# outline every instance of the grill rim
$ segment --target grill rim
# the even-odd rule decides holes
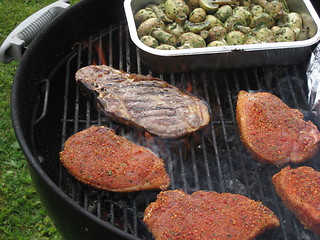
[[[37,90],[39,86],[39,82],[46,78],[52,70],[70,50],[76,42],[80,42],[96,32],[104,26],[105,22],[118,22],[118,19],[124,19],[124,15],[122,11],[122,1],[82,0],[69,8],[53,20],[30,44],[26,50],[20,62],[13,81],[11,90],[10,103],[11,119],[16,138],[27,161],[27,166],[31,176],[34,185],[41,200],[48,214],[61,234],[68,239],[87,239],[94,234],[96,239],[102,239],[102,236],[94,233],[95,231],[100,233],[105,232],[114,239],[138,239],[125,232],[98,218],[77,204],[60,189],[50,178],[41,167],[33,151],[32,137],[34,134],[32,127],[32,122],[35,118],[32,108],[36,101],[38,96]],[[78,215],[87,222],[93,221],[88,228],[82,227],[72,227],[74,218],[72,216]],[[55,210],[60,208],[70,212],[71,217],[67,215],[63,224],[57,216],[57,210]],[[113,16],[108,16],[103,9],[113,9]],[[28,105],[21,104],[27,99]],[[94,13],[98,14],[99,18],[94,17]],[[46,52],[45,56],[43,56],[43,52]],[[54,199],[54,203],[50,197]],[[82,222],[82,226],[86,224]]]

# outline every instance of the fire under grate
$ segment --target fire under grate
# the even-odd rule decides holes
[[[240,90],[261,91],[270,92],[278,96],[291,107],[301,109],[307,118],[312,118],[307,103],[306,62],[293,66],[275,66],[243,69],[219,70],[170,74],[158,74],[150,71],[141,62],[139,52],[131,42],[126,23],[116,25],[112,25],[87,41],[77,45],[56,68],[48,78],[51,85],[54,80],[64,78],[64,88],[56,107],[63,109],[61,116],[56,116],[60,124],[58,131],[61,151],[66,139],[75,133],[93,125],[103,125],[115,129],[117,134],[121,135],[138,144],[148,147],[160,157],[165,160],[166,168],[171,180],[170,189],[183,189],[189,193],[199,190],[210,190],[220,192],[227,192],[244,195],[252,199],[260,201],[276,213],[281,223],[280,227],[270,232],[261,235],[257,239],[291,240],[320,239],[310,231],[304,229],[297,219],[286,209],[276,193],[271,182],[271,177],[281,169],[275,166],[259,164],[246,150],[240,140],[235,117],[236,96]],[[87,99],[80,91],[74,80],[74,74],[80,68],[91,64],[103,64],[132,73],[149,74],[162,79],[205,100],[211,111],[211,122],[203,129],[183,138],[175,140],[170,140],[154,137],[149,134],[111,121],[97,110],[93,99]],[[43,168],[57,185],[75,202],[98,218],[132,235],[132,239],[152,239],[152,235],[148,231],[142,221],[144,209],[156,199],[157,191],[143,191],[131,193],[115,193],[93,189],[79,182],[69,175],[59,162],[59,151],[53,153],[53,161],[45,161],[49,157],[40,150]],[[319,171],[320,166],[319,162],[320,154],[302,165],[308,165]],[[49,95],[53,93],[47,92],[43,95]],[[46,121],[42,117],[37,120]],[[47,107],[50,109],[50,100]],[[52,88],[46,88],[46,92]]]

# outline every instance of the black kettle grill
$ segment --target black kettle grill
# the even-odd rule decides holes
[[[279,228],[261,235],[256,239],[301,239],[320,239],[316,235],[305,229],[280,200],[269,180],[280,168],[255,162],[240,142],[235,116],[236,95],[241,90],[268,91],[278,96],[291,107],[304,110],[305,115],[310,117],[307,96],[306,72],[308,61],[304,61],[296,65],[284,66],[269,66],[243,69],[213,70],[167,74],[152,73],[141,61],[139,51],[131,42],[123,10],[123,1],[91,0],[83,0],[71,7],[67,6],[65,2],[46,11],[46,17],[41,17],[36,26],[50,22],[32,42],[33,32],[28,30],[21,34],[27,43],[31,42],[26,49],[20,45],[18,51],[7,50],[7,61],[11,60],[10,55],[15,52],[13,58],[21,61],[13,83],[11,98],[12,120],[17,138],[26,157],[32,179],[43,204],[62,236],[67,239],[153,239],[142,221],[144,208],[156,198],[158,191],[145,191],[130,193],[114,193],[95,189],[79,182],[69,175],[60,163],[59,154],[66,139],[73,134],[92,125],[104,125],[116,130],[117,134],[122,135],[137,143],[148,147],[165,160],[167,170],[171,180],[170,189],[183,189],[188,192],[199,190],[209,190],[242,194],[253,199],[261,201],[279,216],[281,224]],[[74,80],[74,74],[79,68],[90,64],[107,64],[115,68],[135,73],[148,74],[161,78],[183,90],[191,86],[191,92],[205,100],[211,109],[212,119],[208,126],[194,134],[173,141],[149,136],[143,132],[114,122],[96,110],[94,101],[82,95]],[[303,164],[320,171],[320,153]],[[319,1],[313,0],[314,7],[319,11],[320,7]]]

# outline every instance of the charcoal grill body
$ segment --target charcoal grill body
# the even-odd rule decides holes
[[[11,115],[16,135],[22,149],[28,161],[29,171],[35,186],[43,204],[59,231],[65,239],[124,239],[128,238],[127,234],[98,219],[80,207],[61,191],[52,181],[39,165],[39,159],[35,149],[33,121],[38,117],[34,110],[34,106],[39,104],[39,92],[39,88],[43,87],[43,81],[70,51],[74,44],[88,38],[92,34],[96,33],[110,23],[116,23],[124,19],[122,7],[123,1],[85,0],[71,7],[57,18],[39,34],[28,47],[16,73],[12,88],[11,99]],[[48,122],[41,129],[47,128],[41,137],[44,142],[50,146],[45,148],[54,150],[60,145],[59,140],[56,136],[56,128],[60,124],[54,121]],[[60,89],[63,89],[63,81],[59,82],[55,82],[50,88],[54,94],[63,94]],[[49,114],[59,114],[60,109],[53,108]],[[58,169],[51,169],[53,174]]]
[[[86,41],[93,35],[113,24],[118,24],[125,20],[123,9],[123,1],[91,0],[83,0],[67,10],[58,17],[29,45],[19,66],[12,86],[11,105],[12,121],[17,138],[27,159],[30,173],[35,186],[43,204],[62,236],[67,239],[138,239],[138,238],[99,218],[80,205],[57,186],[59,185],[51,179],[57,179],[60,170],[56,155],[61,149],[61,135],[57,132],[57,128],[61,128],[61,120],[58,116],[63,116],[63,97],[56,97],[63,95],[66,88],[65,73],[69,70],[59,71],[64,68],[63,64],[71,57],[70,53],[74,53],[73,49],[79,44]],[[224,169],[219,169],[217,176],[208,176],[204,178],[217,178],[217,186],[206,185],[206,189],[224,191],[227,185],[221,181]],[[290,231],[299,232],[295,221],[292,229],[280,228],[276,230],[285,235]],[[188,186],[184,181],[181,185],[178,179],[174,178],[172,188],[179,186]],[[92,190],[82,185],[83,192],[91,194]],[[202,182],[196,182],[194,189],[199,188]],[[151,192],[150,200],[154,199],[156,192]],[[76,196],[77,190],[77,184],[75,190],[71,190]],[[319,6],[319,1],[315,0],[315,6]],[[53,82],[50,75],[56,75]],[[45,95],[49,88],[50,95]],[[267,234],[263,239],[270,239]],[[80,66],[72,66],[76,69]],[[198,178],[202,177],[200,172]],[[51,106],[46,109],[46,105]],[[79,60],[81,64],[86,65]],[[104,193],[98,192],[98,195]]]

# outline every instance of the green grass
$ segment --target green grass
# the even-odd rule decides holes
[[[52,223],[41,203],[33,185],[26,166],[26,160],[20,149],[14,133],[10,117],[10,95],[13,78],[18,65],[17,61],[6,64],[0,63],[0,224],[0,240],[16,240],[21,239],[25,240],[32,239],[62,239]],[[34,12],[56,1],[52,0],[0,0],[0,44],[15,27]],[[73,4],[79,0],[74,0],[70,2]]]

